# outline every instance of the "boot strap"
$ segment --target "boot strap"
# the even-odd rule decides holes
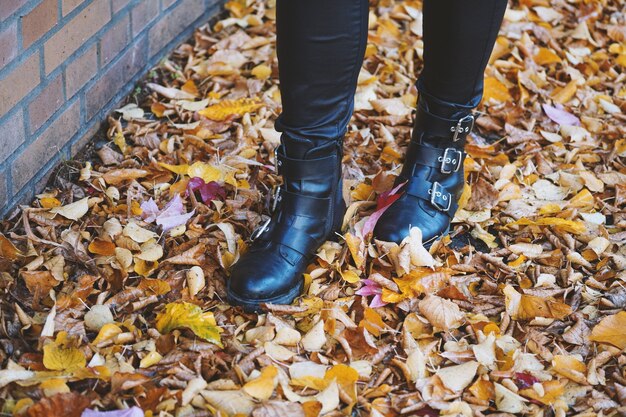
[[[423,108],[419,108],[416,115],[415,126],[419,126],[419,131],[427,133],[430,136],[445,138],[452,140],[454,142],[464,140],[473,128],[475,119],[473,114],[469,114],[459,119],[451,119],[443,118],[429,112]]]
[[[406,192],[408,195],[428,201],[436,209],[452,218],[458,209],[458,205],[454,196],[442,185],[438,182],[431,182],[414,178],[407,184]]]
[[[416,143],[411,144],[415,150],[415,161],[413,163],[438,169],[443,174],[451,174],[459,171],[463,165],[465,153],[455,148],[450,147],[443,149],[431,147]]]
[[[329,207],[332,202],[331,198],[319,198],[291,192],[280,189],[274,197],[274,205],[280,205],[280,212],[274,219],[280,218],[280,222],[273,221],[269,219],[262,225],[263,229],[256,233],[256,238],[284,245],[304,255],[306,255],[319,246],[318,240],[314,238],[304,231],[296,228],[290,218],[297,217],[310,217],[312,213],[317,216],[321,224],[325,224],[327,220],[327,215]]]
[[[327,179],[330,172],[336,169],[337,163],[337,155],[333,154],[322,158],[312,159],[295,159],[287,157],[282,151],[282,146],[278,146],[275,151],[276,173],[282,175],[290,181],[312,180]]]

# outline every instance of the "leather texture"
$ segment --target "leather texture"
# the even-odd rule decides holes
[[[340,228],[345,210],[345,203],[342,196],[341,175],[342,141],[323,141],[318,144],[312,141],[292,139],[283,134],[281,142],[275,153],[278,172],[283,178],[283,184],[275,196],[276,209],[269,220],[253,233],[254,240],[245,254],[232,266],[227,288],[230,304],[242,306],[246,311],[258,311],[261,303],[289,304],[301,293],[303,282],[302,275],[318,248]]]
[[[441,101],[437,107],[438,114],[446,114],[444,118],[430,111],[425,99],[420,94],[411,142],[407,151],[402,171],[396,180],[396,186],[405,183],[401,190],[402,196],[385,211],[377,223],[374,232],[375,239],[399,243],[408,235],[412,226],[421,228],[424,245],[428,247],[438,238],[446,234],[457,209],[457,202],[463,190],[464,184],[464,175],[463,164],[465,156],[464,149],[466,138],[473,126],[474,118],[469,109],[459,110],[459,106],[451,106],[450,109],[441,108]]]

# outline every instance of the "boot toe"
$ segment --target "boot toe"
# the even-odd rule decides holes
[[[232,267],[227,289],[229,299],[234,304],[243,306],[247,310],[252,311],[258,309],[258,305],[265,302],[279,304],[289,304],[298,296],[303,281],[298,271],[302,267],[298,265],[292,265],[286,262],[276,250],[269,253],[262,253],[246,254],[236,263]]]

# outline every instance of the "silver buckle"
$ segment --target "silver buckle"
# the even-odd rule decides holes
[[[452,201],[452,197],[450,193],[444,193],[439,190],[444,188],[441,184],[435,181],[432,187],[428,192],[430,196],[430,201],[433,206],[439,210],[444,212],[448,212],[451,206]],[[437,201],[440,198],[448,203],[446,208]]]
[[[250,237],[250,241],[252,242],[259,238],[268,228],[271,220],[271,217],[266,220],[258,227],[253,231]]]
[[[282,164],[278,157],[278,149],[280,145],[279,145],[274,148],[274,162],[275,174],[278,175],[279,173],[279,168]]]
[[[473,129],[475,118],[474,120],[474,115],[470,114],[460,119],[455,126],[451,127],[450,129],[454,134],[452,138],[453,141],[457,141],[459,134],[464,133],[468,133]],[[462,125],[466,121],[471,121],[471,125],[464,129]]]
[[[438,160],[441,164],[440,171],[444,174],[450,174],[459,171],[462,161],[462,156],[463,156],[462,152],[453,148],[446,148],[443,155],[438,158]],[[450,170],[446,168],[450,164],[454,164],[454,168]],[[449,153],[452,152],[456,154],[456,156],[450,156]]]
[[[282,198],[282,186],[278,185],[280,186],[275,187],[272,194],[272,198],[271,213],[274,213],[276,209]]]
[[[269,217],[259,226],[253,231],[250,237],[250,241],[252,242],[260,237],[264,233],[268,230],[272,217]],[[270,212],[272,215],[275,211],[282,198],[282,186],[276,186],[272,192],[272,203]]]

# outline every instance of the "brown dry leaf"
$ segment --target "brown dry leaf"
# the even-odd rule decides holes
[[[546,298],[518,293],[512,286],[508,285],[503,290],[505,297],[507,311],[514,320],[531,320],[537,317],[563,319],[571,313],[571,306],[557,301],[551,298]]]
[[[460,326],[465,318],[465,314],[463,314],[455,303],[437,296],[428,294],[424,299],[419,302],[419,311],[432,325],[441,329],[452,329]]]
[[[63,393],[54,395],[48,398],[44,398],[27,409],[26,413],[26,417],[80,417],[85,409],[91,404],[91,400],[86,396],[73,392],[68,393]]]

